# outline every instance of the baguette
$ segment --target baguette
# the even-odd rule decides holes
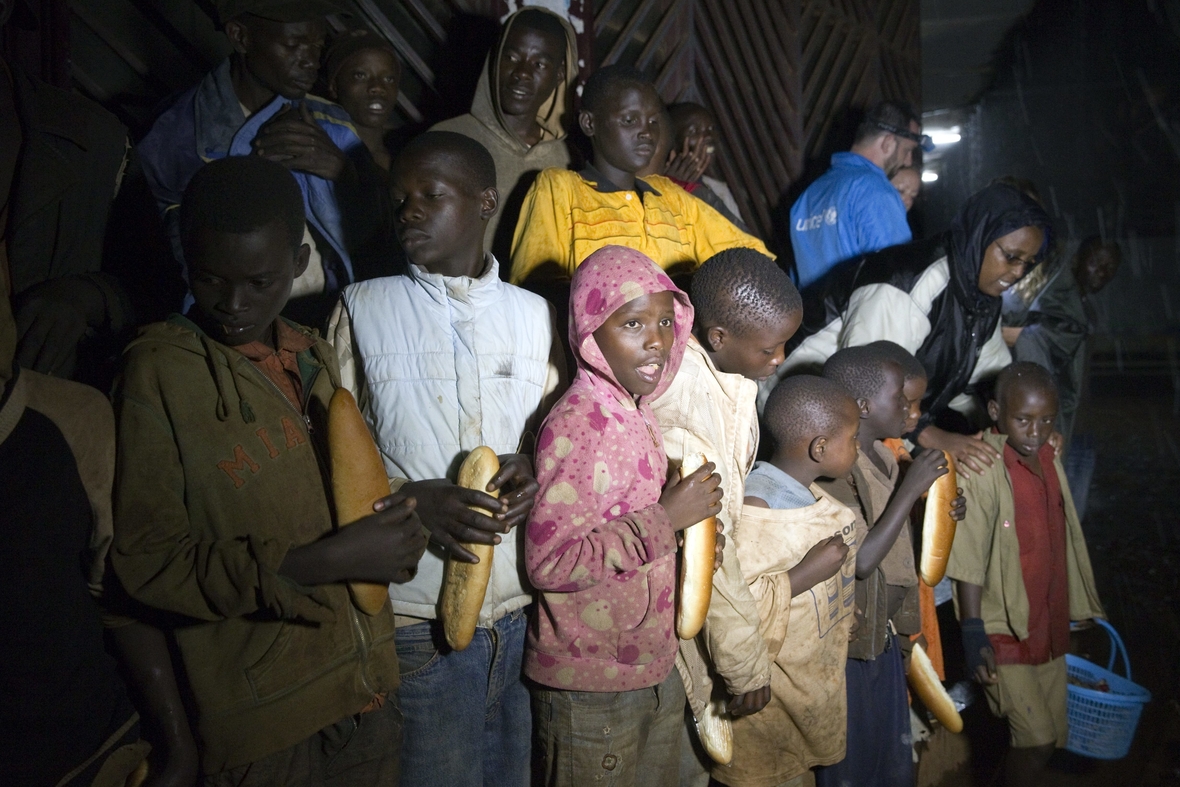
[[[944,453],[948,462],[948,472],[934,481],[929,490],[923,522],[920,574],[924,583],[932,587],[938,584],[944,576],[956,529],[956,522],[950,515],[953,500],[958,496],[956,472],[953,457]]]
[[[474,634],[490,577],[494,551],[494,545],[461,542],[462,546],[477,556],[480,562],[472,564],[448,556],[440,604],[440,611],[447,643],[456,651],[464,650],[470,643]],[[482,445],[469,453],[458,471],[458,485],[465,488],[486,492],[487,485],[500,469],[498,457],[492,449]],[[492,516],[492,512],[472,507],[477,512]],[[498,497],[498,492],[491,492],[491,496]]]
[[[328,439],[332,486],[338,526],[343,527],[374,513],[373,506],[376,501],[391,494],[384,463],[351,393],[346,388],[337,388],[329,402],[328,423]],[[388,585],[360,582],[349,582],[348,586],[354,604],[367,615],[376,615],[388,602]]]
[[[678,637],[687,640],[694,638],[702,628],[711,600],[716,539],[716,517],[710,517],[684,529],[680,571],[679,598],[676,619]],[[703,454],[684,456],[680,470],[680,478],[684,480],[708,461]]]
[[[733,739],[732,724],[721,700],[711,700],[706,706],[701,718],[697,724],[698,735],[705,750],[714,761],[721,765],[727,765],[733,760]]]
[[[963,721],[953,702],[934,669],[929,658],[920,644],[914,642],[907,671],[908,683],[925,706],[946,729],[953,733],[960,733],[963,728]]]

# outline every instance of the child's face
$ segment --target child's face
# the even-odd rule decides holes
[[[842,478],[850,472],[857,459],[859,433],[861,426],[860,410],[850,396],[844,406],[840,426],[833,430],[833,434],[825,436],[826,440],[822,454],[819,458],[820,476],[828,478]]]
[[[921,416],[921,402],[927,392],[927,379],[923,377],[911,377],[904,380],[903,391],[907,401],[907,415],[903,434],[907,434],[913,431],[917,426]]]
[[[397,98],[400,68],[390,53],[379,49],[364,49],[349,57],[341,67],[331,87],[331,97],[345,109],[357,126],[369,128],[385,128],[393,113]]]
[[[617,380],[628,392],[637,397],[653,394],[660,382],[675,338],[675,320],[674,299],[671,292],[660,292],[639,297],[618,308],[592,335]]]
[[[907,212],[909,212],[920,192],[921,182],[918,172],[914,169],[906,167],[900,170],[891,178],[891,182],[897,190]]]
[[[1001,401],[993,400],[988,405],[989,414],[996,422],[998,430],[1007,436],[1007,444],[1023,457],[1035,455],[1047,441],[1052,433],[1058,409],[1058,400],[1055,392],[1036,386],[1014,382],[1008,385]]]
[[[278,218],[263,227],[248,233],[235,233],[199,228],[186,251],[189,268],[189,285],[195,300],[202,326],[215,340],[231,346],[238,346],[257,341],[269,341],[273,324],[288,300],[294,279],[306,269],[310,250],[307,245],[293,247],[288,226]]]
[[[802,311],[795,311],[763,325],[749,328],[743,333],[738,334],[722,329],[710,329],[707,336],[712,352],[711,357],[716,367],[724,373],[739,374],[749,379],[761,382],[772,375],[785,358],[785,344],[797,331],[802,319]]]
[[[697,150],[703,147],[707,153],[712,154],[715,148],[715,122],[713,118],[708,112],[698,109],[691,112],[682,121],[676,130],[675,140],[678,151],[686,140],[689,144],[689,149]]]
[[[861,429],[861,436],[871,440],[875,440],[900,437],[904,432],[905,425],[909,412],[909,404],[904,392],[904,374],[902,368],[895,363],[886,363],[884,367],[884,383],[874,395],[868,398],[868,413],[864,417]]]
[[[661,105],[653,87],[621,87],[611,95],[597,114],[585,113],[590,119],[589,123],[583,122],[583,129],[591,137],[596,165],[602,162],[620,171],[635,174],[645,169],[656,151],[661,115]]]
[[[659,122],[655,150],[647,166],[635,173],[637,177],[646,178],[652,175],[662,175],[666,167],[672,143],[672,137],[669,118],[667,113],[663,113]]]
[[[498,92],[500,108],[504,115],[535,118],[541,106],[553,93],[559,83],[565,79],[565,41],[554,36],[518,23],[513,26],[503,44],[498,65]]]
[[[484,232],[487,221],[496,210],[499,195],[494,187],[480,191],[473,186],[461,161],[445,152],[424,151],[396,159],[391,174],[391,196],[394,208],[394,224],[395,232],[410,261],[433,273],[451,276],[478,276],[482,269]],[[474,262],[479,269],[471,271]]]

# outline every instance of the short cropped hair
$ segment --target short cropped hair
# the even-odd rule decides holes
[[[739,336],[802,309],[801,295],[788,276],[773,260],[754,249],[739,247],[719,252],[707,260],[693,275],[690,291],[698,325],[704,327],[719,325]]]
[[[1013,387],[1052,393],[1056,396],[1058,392],[1057,385],[1051,372],[1039,364],[1030,361],[1014,362],[1003,369],[996,378],[994,392],[994,399],[1003,406],[1004,398]]]
[[[1101,236],[1096,234],[1087,237],[1081,241],[1076,252],[1076,258],[1080,261],[1087,259],[1089,256],[1101,250],[1110,253],[1115,259],[1117,264],[1121,264],[1122,258],[1121,248],[1118,243],[1113,240],[1104,240]]]
[[[876,124],[881,123],[908,131],[910,122],[920,123],[919,117],[909,105],[892,101],[883,101],[870,109],[856,129],[854,144],[859,144],[868,141],[889,132]]]
[[[904,374],[904,368],[892,357],[892,353],[878,346],[862,345],[842,349],[833,354],[823,366],[822,376],[839,384],[856,399],[869,399],[878,394],[886,382],[886,368],[890,365],[898,366]]]
[[[812,375],[795,375],[784,379],[772,390],[764,409],[763,418],[770,433],[779,447],[790,449],[809,444],[819,435],[832,435],[837,428],[843,426],[844,411],[850,403],[855,407],[855,401],[843,387],[833,381]]]
[[[525,8],[516,15],[512,22],[512,29],[523,27],[540,33],[547,36],[555,37],[559,43],[563,62],[566,54],[567,40],[567,33],[561,22],[554,14],[534,8]],[[566,64],[568,68],[576,68],[576,64]]]
[[[428,131],[413,138],[399,152],[395,163],[403,162],[414,156],[441,154],[457,159],[459,164],[458,170],[455,174],[476,192],[497,186],[495,163],[489,151],[479,142],[465,135],[449,131]]]
[[[885,353],[902,368],[905,379],[928,379],[928,374],[921,362],[911,353],[903,347],[889,340],[878,340],[865,345],[871,347],[878,348]]]
[[[699,104],[692,102],[679,102],[668,105],[668,111],[675,130],[679,133],[681,124],[686,122],[693,114],[703,114],[713,118],[713,113],[705,107]]]
[[[601,68],[593,72],[585,84],[582,96],[582,109],[591,113],[599,113],[603,110],[610,98],[621,89],[634,87],[655,89],[644,73],[632,66],[616,63]]]
[[[184,192],[179,210],[180,235],[183,249],[189,249],[198,230],[204,228],[221,232],[241,234],[253,232],[278,220],[284,224],[293,248],[297,250],[303,242],[305,218],[302,191],[291,173],[282,165],[258,156],[233,156],[207,163],[194,174]]]

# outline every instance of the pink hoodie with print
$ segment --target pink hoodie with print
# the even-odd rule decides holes
[[[574,381],[546,418],[538,441],[536,467],[540,489],[528,523],[525,552],[528,577],[540,593],[539,608],[529,628],[524,673],[542,685],[564,690],[609,692],[633,690],[660,684],[673,668],[678,643],[674,630],[676,538],[666,512],[658,502],[666,482],[667,460],[657,422],[648,404],[667,389],[680,365],[692,324],[694,311],[687,297],[645,254],[619,246],[607,246],[586,258],[576,271],[571,284],[570,341],[579,367]],[[675,339],[655,393],[637,401],[616,379],[592,335],[616,309],[637,297],[667,291],[675,298]]]

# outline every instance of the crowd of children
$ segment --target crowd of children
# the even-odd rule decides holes
[[[577,56],[569,22],[536,7],[513,14],[489,59],[471,112],[388,150],[384,138],[397,97],[400,62],[383,38],[362,31],[340,34],[326,57],[330,103],[308,96],[307,55],[322,45],[324,2],[233,1],[219,4],[235,55],[166,112],[142,145],[189,292],[182,312],[145,327],[127,347],[110,403],[92,389],[16,367],[10,302],[0,302],[0,452],[8,478],[0,497],[10,564],[8,629],[38,634],[6,643],[5,696],[20,697],[2,764],[26,784],[675,786],[913,785],[913,751],[905,666],[915,639],[942,651],[918,575],[913,513],[934,481],[949,471],[947,454],[911,443],[929,379],[908,350],[885,340],[837,350],[815,374],[783,376],[758,412],[759,385],[774,379],[804,318],[804,299],[761,242],[745,230],[724,184],[704,175],[713,147],[712,116],[695,103],[666,108],[645,76],[623,65],[598,69],[586,83],[577,124],[594,151],[578,172],[559,143]],[[961,523],[950,558],[967,663],[1010,728],[1009,784],[1031,783],[1066,737],[1064,664],[1070,621],[1102,616],[1077,515],[1051,437],[1058,402],[1050,373],[1024,362],[999,374],[984,440],[1002,459],[965,479],[949,514]],[[390,487],[368,516],[343,528],[335,518],[327,436],[329,402],[338,388],[351,391],[379,449]],[[713,516],[718,531],[712,595],[700,634],[681,641],[675,625],[681,531]],[[466,544],[494,545],[491,574],[471,645],[449,648],[438,609],[448,560],[478,561]],[[457,485],[459,463],[480,445],[497,453],[501,467],[482,491]],[[350,597],[347,582],[387,584],[390,603],[368,615]],[[355,243],[346,206],[368,195],[368,231]],[[728,759],[704,738],[717,722],[733,737]],[[265,67],[275,46],[290,53],[287,71]],[[57,584],[50,608],[27,588]],[[291,312],[289,303],[312,295],[320,306]],[[704,465],[681,479],[680,466],[703,455]],[[123,672],[103,649],[104,629]]]

